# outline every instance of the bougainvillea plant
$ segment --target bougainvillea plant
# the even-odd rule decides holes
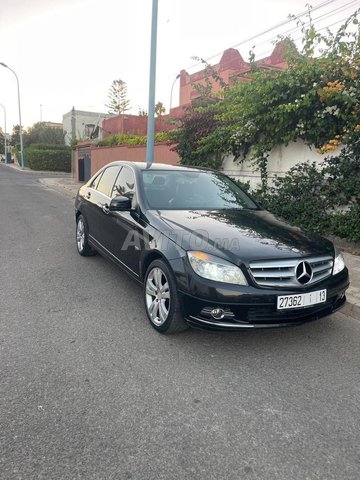
[[[310,146],[314,146],[320,153],[327,153],[346,143],[350,133],[356,132],[360,133],[360,54],[359,31],[356,12],[345,22],[335,34],[328,31],[324,34],[315,31],[309,10],[309,21],[301,25],[303,36],[303,47],[301,53],[296,50],[291,39],[285,39],[288,45],[286,70],[256,70],[249,73],[250,82],[238,82],[230,88],[223,87],[216,95],[216,101],[192,110],[184,120],[178,135],[179,142],[178,151],[184,163],[204,165],[208,161],[210,166],[221,164],[221,157],[232,153],[235,160],[240,160],[250,152],[250,157],[260,171],[264,184],[267,177],[267,158],[271,150],[278,145],[286,145],[290,142],[302,139]],[[212,69],[208,68],[209,75]]]

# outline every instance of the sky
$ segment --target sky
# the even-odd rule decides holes
[[[46,121],[62,122],[62,116],[74,106],[80,110],[107,112],[105,105],[109,88],[114,79],[122,79],[127,83],[129,99],[131,103],[131,113],[137,114],[140,108],[148,110],[148,87],[152,0],[0,0],[0,60],[9,66],[17,73],[20,83],[22,122],[24,129],[41,120]],[[305,11],[307,0],[222,0],[218,3],[207,0],[159,0],[156,96],[156,101],[162,101],[169,108],[171,85],[182,68],[192,73],[200,69],[192,57],[211,58],[210,63],[217,63],[220,58],[219,53],[286,20],[289,14],[298,14]],[[7,132],[11,131],[13,125],[18,123],[18,106],[15,76],[7,69],[0,67],[0,103],[5,106],[7,114]],[[319,28],[338,22],[352,13],[360,4],[360,0],[333,0],[312,14]],[[277,34],[296,28],[296,23],[285,25],[258,38],[237,47],[247,61],[249,49],[255,44],[258,58],[270,55]],[[178,104],[179,85],[177,80],[174,86],[172,107]],[[310,2],[313,7],[325,3],[325,0],[314,0]],[[3,115],[0,110],[0,127],[4,129]],[[292,33],[295,39],[299,37],[298,29]]]

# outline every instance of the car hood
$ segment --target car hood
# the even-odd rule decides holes
[[[234,263],[243,262],[260,259],[293,258],[312,255],[334,255],[334,245],[328,240],[318,235],[305,232],[300,229],[289,224],[265,210],[245,210],[198,211],[168,210],[147,212],[152,216],[151,222],[153,226],[173,240],[185,250],[198,250],[227,258]]]

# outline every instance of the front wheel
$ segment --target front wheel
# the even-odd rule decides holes
[[[175,279],[172,272],[163,260],[158,259],[152,262],[148,268],[145,277],[145,281],[144,296],[146,313],[151,324],[158,332],[167,334],[180,332],[187,329],[188,325],[182,315],[179,303]]]

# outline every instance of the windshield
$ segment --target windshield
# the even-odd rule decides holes
[[[174,170],[147,170],[142,172],[144,189],[147,202],[152,209],[167,210],[208,210],[231,209],[258,209],[258,206],[250,199],[246,193],[229,178],[223,175],[212,172],[198,172]]]

